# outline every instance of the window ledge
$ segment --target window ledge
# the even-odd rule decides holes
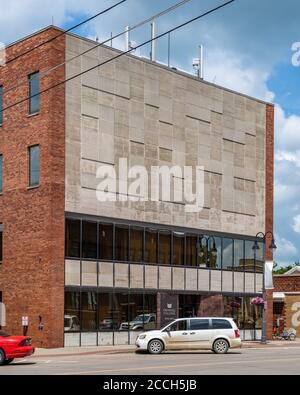
[[[27,114],[27,118],[30,118],[35,117],[41,114],[39,113],[41,112],[35,112],[37,113]]]
[[[27,187],[27,190],[34,190],[39,188],[40,186],[41,185],[37,185],[35,186],[31,186]]]

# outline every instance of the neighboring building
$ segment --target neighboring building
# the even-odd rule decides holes
[[[1,184],[0,209],[0,284],[0,297],[6,308],[7,330],[18,334],[22,332],[22,317],[28,317],[29,325],[24,331],[33,336],[36,344],[48,347],[134,343],[141,324],[145,329],[160,326],[179,316],[231,316],[235,318],[245,339],[260,338],[262,309],[251,305],[251,298],[263,294],[263,244],[255,257],[252,247],[257,233],[273,230],[273,193],[274,109],[272,105],[200,80],[193,76],[138,57],[127,55],[94,70],[5,111],[0,129]],[[150,171],[151,166],[204,166],[205,208],[198,213],[188,213],[185,205],[174,200],[154,202],[99,202],[96,197],[98,167],[105,164],[118,171],[119,158],[128,158],[128,165],[143,165]],[[0,69],[0,84],[3,88],[3,100],[0,104],[4,108],[24,98],[31,92],[35,94],[119,54],[109,47],[100,47],[44,75],[45,71],[95,46],[95,42],[67,33]],[[61,30],[51,27],[7,47],[8,60],[58,34]],[[268,314],[272,316],[272,305],[268,303]]]
[[[294,328],[297,332],[297,336],[300,337],[300,267],[297,266],[292,269],[283,275],[278,275],[274,276],[273,311],[273,328],[274,332],[281,332],[285,329]]]

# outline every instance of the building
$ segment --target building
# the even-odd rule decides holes
[[[300,335],[300,267],[297,266],[292,269],[283,275],[278,275],[274,276],[273,311],[273,328],[274,332],[283,332],[283,330],[292,328],[296,330],[298,338]]]
[[[8,331],[32,335],[36,344],[46,347],[85,345],[129,344],[135,341],[138,331],[161,326],[176,317],[203,316],[234,316],[245,339],[260,338],[262,309],[251,304],[251,299],[263,293],[263,243],[255,256],[252,248],[258,232],[273,230],[273,171],[274,109],[272,105],[200,80],[194,76],[138,57],[127,55],[98,68],[98,64],[120,54],[117,50],[103,46],[78,57],[82,53],[91,49],[98,43],[70,34],[61,35],[52,41],[62,30],[50,27],[7,47],[7,66],[0,68],[1,106],[4,110],[0,130],[1,185],[0,208],[0,236],[1,240],[0,293],[6,308],[6,327]],[[143,166],[150,172],[153,166],[204,166],[204,208],[198,212],[188,212],[186,204],[160,196],[159,201],[121,201],[129,195],[108,189],[117,201],[101,203],[97,198],[97,169],[104,165],[119,172],[119,158],[127,158],[129,167],[136,165]],[[92,67],[91,71],[75,79],[71,78]],[[19,55],[38,45],[36,49],[21,57]],[[272,316],[272,304],[268,303],[268,314]]]

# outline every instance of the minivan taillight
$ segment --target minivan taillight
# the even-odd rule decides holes
[[[235,332],[235,338],[238,339],[240,338],[240,333],[238,329],[233,331]]]

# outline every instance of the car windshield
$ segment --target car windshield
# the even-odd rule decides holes
[[[11,335],[5,332],[0,331],[0,337],[10,337]]]

